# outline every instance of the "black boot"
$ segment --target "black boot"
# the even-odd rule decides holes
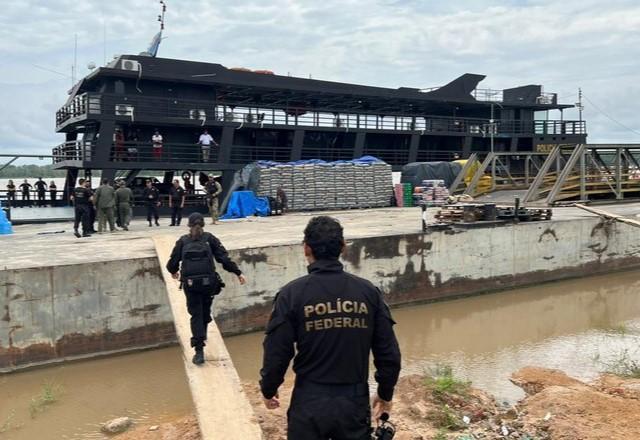
[[[192,362],[196,365],[200,365],[204,364],[204,357],[203,348],[195,348],[195,353],[192,359]]]
[[[161,226],[160,225],[158,221],[157,219],[155,222],[156,227],[157,226]]]
[[[81,236],[77,229],[75,229],[74,232],[75,237],[77,238],[81,238]]]
[[[149,223],[149,227],[152,227],[152,223],[150,221]]]

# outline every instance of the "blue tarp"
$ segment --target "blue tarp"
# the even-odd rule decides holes
[[[227,219],[242,218],[255,215],[262,216],[268,216],[270,213],[270,209],[268,199],[265,197],[258,197],[251,191],[236,191],[231,194],[225,215],[220,218],[223,219]]]
[[[301,160],[289,162],[260,161],[257,162],[257,165],[264,168],[268,167],[272,167],[280,165],[292,165],[290,166],[299,165],[318,164],[335,165],[348,163],[361,164],[384,163],[385,162],[375,157],[371,156],[363,156],[357,159],[349,160],[344,160],[329,162],[323,160],[317,159]]]
[[[11,223],[8,220],[4,211],[4,210],[0,209],[0,235],[3,235],[12,234],[13,232]],[[0,208],[2,207],[2,203],[0,201]]]

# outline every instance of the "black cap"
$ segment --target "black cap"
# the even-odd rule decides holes
[[[195,213],[190,214],[188,218],[188,225],[189,227],[194,226],[197,224],[199,224],[204,227],[205,221],[203,215],[197,212],[193,212]]]

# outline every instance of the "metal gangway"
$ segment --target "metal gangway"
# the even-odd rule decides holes
[[[481,161],[477,152],[471,156],[449,189],[451,194],[464,194],[474,197],[478,197],[502,191],[514,191],[524,204],[548,206],[567,201],[586,201],[594,199],[609,199],[620,200],[630,197],[640,197],[640,144],[561,144],[555,146],[550,153],[536,152],[498,152],[488,153]]]

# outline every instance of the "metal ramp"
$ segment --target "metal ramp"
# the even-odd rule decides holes
[[[520,202],[532,205],[549,206],[562,201],[585,201],[595,198],[620,200],[630,196],[640,197],[640,144],[559,144],[549,153],[523,152],[498,152],[488,153],[480,163],[477,156],[468,162],[450,187],[450,194],[466,194],[475,198],[484,196],[494,198],[488,194],[499,194],[503,196],[525,192]],[[469,175],[475,167],[473,175],[469,180]],[[466,178],[468,184],[464,184]]]

